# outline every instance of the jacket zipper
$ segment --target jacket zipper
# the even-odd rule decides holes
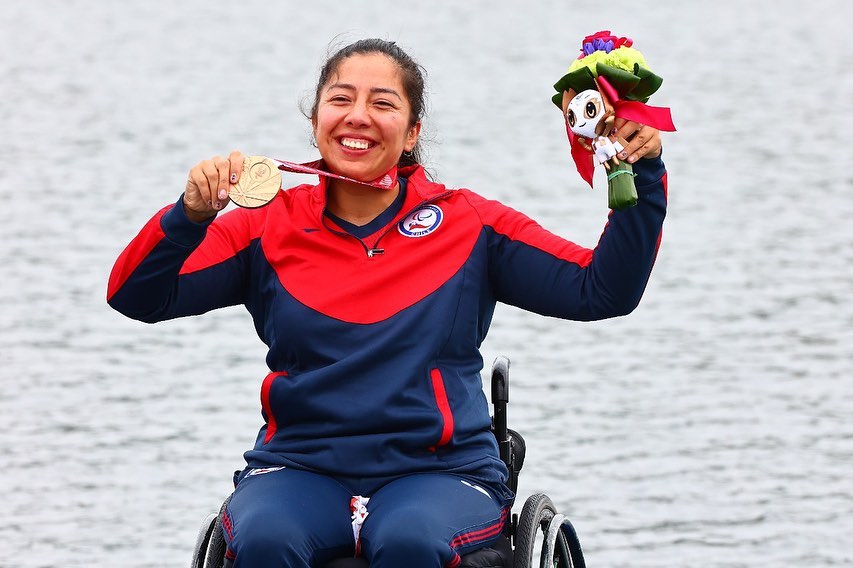
[[[372,257],[376,254],[384,254],[384,249],[378,248],[379,242],[383,238],[399,224],[399,220],[396,222],[391,224],[378,236],[373,245],[373,247],[368,250],[368,256]],[[420,202],[398,218],[403,219],[418,209],[435,202],[451,193],[452,192],[448,190],[429,199]]]
[[[341,236],[350,237],[358,241],[363,247],[368,258],[372,258],[384,254],[385,249],[378,247],[380,240],[386,236],[399,222],[391,223],[376,239],[372,246],[368,246],[363,240],[346,232],[339,231],[331,227],[327,224],[325,215],[321,212],[321,222],[325,228],[334,234]],[[404,218],[423,206],[433,203],[450,194],[450,189],[429,199],[423,200],[409,210],[399,218]]]

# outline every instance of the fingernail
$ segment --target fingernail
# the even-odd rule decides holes
[[[232,184],[236,182],[237,180],[237,175],[236,173],[232,173],[230,177],[230,181]]]
[[[224,188],[219,190],[219,197],[220,199],[224,199],[228,196],[227,192]]]
[[[208,201],[207,203],[209,207],[213,207],[213,205],[212,201]]]
[[[214,209],[219,210],[221,206],[222,205],[218,202],[216,203],[214,203],[213,206]]]
[[[625,159],[627,157],[627,153],[625,152],[621,152],[620,154],[619,152],[619,157],[623,159]]]
[[[634,156],[632,155],[629,159],[628,157],[628,162],[633,163],[636,161],[636,156]]]

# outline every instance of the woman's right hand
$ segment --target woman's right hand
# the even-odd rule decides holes
[[[227,159],[217,156],[200,162],[190,170],[183,199],[184,208],[188,217],[195,222],[201,222],[214,216],[229,203],[228,192],[229,185],[238,182],[243,167],[244,155],[236,150],[231,152]]]

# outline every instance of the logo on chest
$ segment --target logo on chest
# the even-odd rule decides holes
[[[441,224],[444,216],[443,212],[438,206],[432,205],[427,205],[416,210],[404,218],[398,225],[398,231],[404,236],[414,238],[422,237],[428,235],[436,230]]]

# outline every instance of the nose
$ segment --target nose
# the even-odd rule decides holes
[[[346,118],[346,123],[350,126],[354,127],[367,126],[370,122],[370,118],[366,102],[356,101],[350,108]]]

